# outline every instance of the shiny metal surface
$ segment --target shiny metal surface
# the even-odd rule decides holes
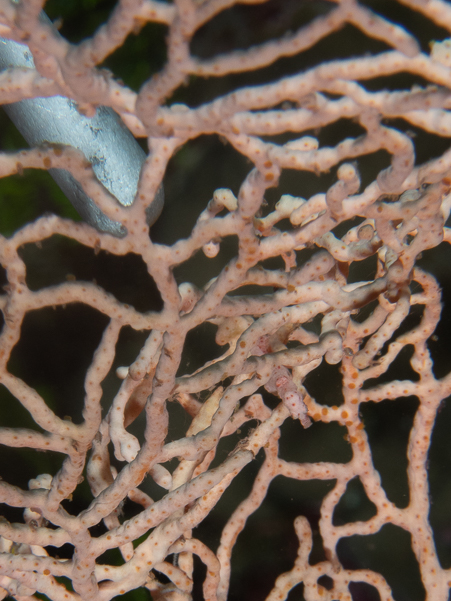
[[[133,202],[137,189],[141,168],[147,156],[133,136],[113,110],[107,107],[99,107],[94,118],[85,117],[78,112],[75,101],[60,96],[55,97],[28,99],[3,107],[30,146],[37,146],[47,143],[53,143],[69,145],[80,150],[91,163],[96,177],[119,202],[124,207],[130,206]],[[84,220],[101,231],[121,237],[127,233],[122,225],[109,219],[84,192],[81,186],[69,172],[59,169],[50,169],[49,172]],[[0,38],[0,69],[15,67],[23,67],[34,68],[34,62],[30,51],[26,45]],[[151,226],[158,218],[163,207],[164,194],[161,186],[147,213],[148,222]]]

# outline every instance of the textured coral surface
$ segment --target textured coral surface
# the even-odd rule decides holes
[[[76,148],[49,143],[30,149],[4,135],[0,164],[0,414],[1,473],[0,598],[105,601],[127,593],[130,599],[204,600],[447,600],[451,583],[449,407],[444,402],[451,393],[448,310],[441,314],[451,259],[451,230],[446,227],[451,207],[451,4],[441,0],[337,1],[269,0],[120,0],[116,4],[85,2],[78,7],[89,31],[60,19],[60,31],[38,18],[43,7],[56,20],[60,11],[57,2],[0,0],[0,36],[28,44],[36,68],[11,68],[0,73],[0,103],[60,95],[75,101],[79,112],[92,118],[98,106],[111,107],[148,152],[132,207],[124,207],[97,181],[91,164]],[[103,213],[126,228],[122,238],[99,232],[85,222],[65,218],[64,202],[43,172],[56,168],[68,170]],[[162,183],[166,199],[161,217],[150,228],[145,217]]]

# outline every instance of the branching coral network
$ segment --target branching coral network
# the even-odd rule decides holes
[[[6,447],[48,451],[64,459],[55,474],[36,473],[26,490],[7,480],[0,481],[0,503],[24,510],[22,523],[4,518],[0,523],[0,593],[2,598],[105,601],[141,587],[155,599],[186,600],[201,595],[208,601],[227,599],[237,539],[246,535],[246,521],[259,510],[274,480],[327,481],[332,484],[321,502],[318,530],[300,510],[291,528],[298,544],[289,568],[278,575],[265,596],[268,601],[285,600],[294,588],[307,600],[352,600],[354,583],[366,583],[383,600],[399,599],[386,576],[375,569],[349,568],[337,548],[341,540],[357,535],[370,536],[389,523],[408,532],[427,600],[446,601],[451,585],[451,569],[440,562],[430,521],[428,455],[438,409],[451,392],[451,374],[436,377],[428,343],[440,321],[441,291],[435,278],[417,263],[423,252],[451,239],[451,230],[446,227],[451,205],[451,150],[420,160],[421,131],[442,141],[451,135],[451,4],[441,0],[399,0],[389,3],[441,31],[441,38],[424,42],[408,26],[358,1],[299,2],[299,24],[285,35],[208,57],[196,56],[191,47],[197,33],[241,5],[266,6],[265,0],[119,0],[104,25],[77,45],[69,42],[38,17],[45,0],[23,0],[18,4],[0,1],[0,36],[28,44],[36,69],[14,67],[0,73],[0,103],[5,104],[36,97],[64,96],[77,102],[78,110],[91,118],[99,105],[111,107],[137,138],[146,138],[149,150],[132,207],[122,207],[98,181],[88,160],[76,149],[52,144],[0,155],[1,178],[30,169],[66,169],[106,216],[126,228],[122,238],[99,232],[89,225],[46,214],[8,237],[0,235],[0,260],[8,281],[0,297],[3,324],[0,335],[0,385],[31,415],[35,428],[1,427],[0,443]],[[109,318],[85,376],[82,420],[78,424],[57,414],[45,396],[12,371],[9,359],[19,343],[24,321],[29,312],[80,303]],[[205,203],[190,234],[170,244],[157,243],[149,233],[146,214],[178,149],[205,134],[218,136],[248,161],[248,173],[236,191],[219,187]],[[162,309],[141,312],[93,282],[75,280],[36,289],[30,285],[21,249],[57,235],[112,256],[140,255],[161,296]],[[417,403],[407,449],[408,502],[402,508],[388,497],[374,464],[372,450],[361,410],[364,404],[413,397]],[[136,93],[100,66],[147,22],[167,26],[167,62]],[[313,432],[322,424],[342,427],[351,453],[349,461],[298,462],[285,459],[279,451],[285,425],[294,420]],[[250,466],[259,466],[241,501],[231,505],[219,541],[204,539],[201,526],[235,481]],[[357,56],[303,63],[303,58],[346,26],[365,37],[369,45]],[[237,240],[237,253],[227,257],[216,277],[200,286],[176,278],[175,270],[201,252],[210,260],[221,259],[225,242]],[[120,333],[127,326],[148,336],[133,362],[116,370],[120,384],[109,402],[102,384],[113,369]],[[206,322],[215,328],[217,354],[193,372],[182,365],[188,334]],[[350,483],[358,479],[375,510],[369,519],[338,524],[333,516]],[[195,105],[176,103],[173,96],[190,79],[230,77],[229,90]],[[326,365],[336,366],[342,380],[342,397],[333,406],[309,392],[308,375]],[[305,173],[330,176],[330,185],[313,193],[291,194],[279,183],[286,172],[295,173],[300,191]],[[414,378],[379,380],[407,347]],[[362,130],[353,138],[342,128],[339,141],[324,145],[321,133],[341,120]],[[68,503],[86,478],[91,496],[79,514],[71,513]],[[299,57],[296,70],[278,77],[269,68],[278,62]],[[170,438],[175,404],[186,417],[183,434]],[[417,83],[405,88],[376,83],[407,74]],[[145,415],[143,436],[132,434],[131,423]],[[244,85],[243,75],[260,72],[260,82]],[[312,560],[312,545],[322,545],[322,559]],[[351,277],[368,259],[375,268]],[[120,561],[106,560],[111,549],[120,549]],[[415,309],[420,317],[412,327],[404,326]],[[152,499],[147,484],[157,483]]]

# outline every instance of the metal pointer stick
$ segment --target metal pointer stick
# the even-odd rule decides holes
[[[78,113],[75,101],[59,96],[46,98],[26,99],[12,104],[4,105],[4,109],[30,146],[37,146],[48,143],[69,145],[81,151],[91,163],[94,172],[97,178],[122,206],[127,207],[132,204],[137,190],[141,168],[146,158],[146,154],[115,112],[110,108],[102,106],[97,108],[96,116],[89,118]],[[75,178],[66,170],[52,168],[48,171],[85,221],[100,231],[123,237],[126,233],[125,228],[119,223],[108,218],[85,193]],[[0,38],[0,69],[15,67],[35,68],[32,53],[26,45],[9,40]],[[147,211],[147,220],[150,226],[158,219],[164,205],[164,193],[161,185],[154,200]],[[45,14],[41,13],[41,19],[51,23]]]

